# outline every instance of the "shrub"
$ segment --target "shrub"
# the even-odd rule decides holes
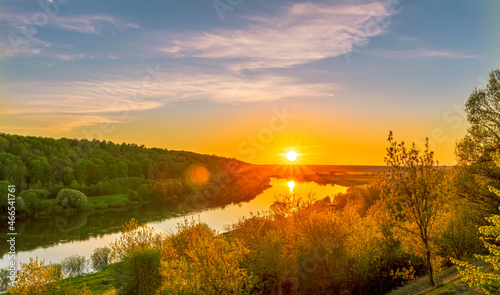
[[[15,198],[15,206],[16,210],[18,213],[22,213],[26,212],[27,208],[28,208],[23,198],[19,196]]]
[[[143,200],[147,200],[151,199],[151,192],[149,187],[147,184],[143,184],[139,186],[136,191],[138,193],[139,197],[143,199]]]
[[[224,237],[219,235],[205,224],[194,221],[190,222],[186,221],[178,225],[178,233],[168,239],[171,244],[164,253],[162,274],[164,278],[162,291],[166,294],[249,294],[254,284],[253,277],[242,267],[244,256],[248,254],[248,250],[236,240],[230,242]]]
[[[111,250],[107,247],[99,247],[101,248],[96,248],[91,256],[92,268],[97,271],[101,269],[105,266],[109,265],[109,258]]]
[[[63,273],[68,277],[71,277],[80,275],[84,273],[86,269],[86,259],[84,256],[76,255],[72,255],[62,260],[61,264]]]
[[[77,190],[69,189],[61,189],[57,195],[57,205],[61,206],[64,208],[74,208],[79,209],[86,205],[87,203],[87,196],[81,192]]]
[[[49,194],[50,193],[46,190],[40,189],[30,189],[22,191],[19,195],[24,202],[25,204],[25,208],[26,210],[30,210],[33,214],[37,215],[41,208],[42,200],[46,199]]]
[[[130,222],[123,225],[121,237],[114,242],[110,244],[111,253],[110,254],[110,261],[119,261],[125,257],[131,252],[136,249],[140,249],[153,248],[162,249],[164,241],[162,235],[155,233],[154,229],[144,224],[139,226],[136,219],[132,218]]]
[[[29,263],[21,263],[21,267],[18,273],[16,284],[8,289],[12,295],[41,294],[50,294],[55,292],[58,288],[55,284],[62,278],[55,268],[51,267],[51,264],[45,265],[45,260],[39,261],[37,257],[34,261],[31,257]]]
[[[151,248],[145,249],[135,249],[127,254],[120,263],[112,264],[109,269],[110,273],[114,280],[115,286],[118,291],[118,294],[134,294],[145,295],[156,294],[162,283],[162,279],[160,271],[162,256],[160,250]]]
[[[9,271],[6,269],[0,269],[0,292],[2,292],[7,291],[8,287],[8,283],[10,282],[9,275]]]
[[[128,199],[133,202],[134,201],[139,202],[139,203],[143,201],[142,197],[139,195],[137,191],[132,190],[128,190],[127,195]]]

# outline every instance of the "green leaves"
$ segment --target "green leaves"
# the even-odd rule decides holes
[[[64,207],[62,208],[67,208],[69,207],[79,209],[79,208],[83,208],[87,203],[87,196],[81,192],[77,190],[71,189],[63,189],[61,190],[60,190],[57,196],[57,203],[58,205]]]

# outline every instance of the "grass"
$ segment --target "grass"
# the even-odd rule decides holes
[[[61,287],[60,291],[55,294],[67,294],[64,292],[70,288],[80,290],[84,284],[92,291],[92,294],[115,294],[115,290],[111,279],[107,274],[106,268],[105,268],[99,272],[89,274],[65,279],[59,282],[57,286]]]
[[[56,284],[61,288],[54,294],[61,295],[67,294],[71,290],[79,290],[83,288],[84,284],[91,290],[92,294],[102,295],[103,294],[107,295],[116,294],[115,291],[112,280],[108,275],[106,271],[107,267],[105,267],[100,271],[95,273],[87,274],[75,277],[63,279]],[[7,295],[11,294],[10,292],[6,292]]]
[[[100,209],[106,209],[110,208],[123,207],[128,205],[131,203],[128,198],[127,194],[113,194],[109,195],[91,196],[87,198],[87,210]],[[41,201],[41,207],[39,211],[40,216],[53,214],[52,210],[57,203],[57,199],[46,199]],[[67,213],[76,212],[76,209],[69,208],[64,210]]]
[[[386,295],[404,295],[408,294],[423,295],[438,295],[459,294],[463,295],[476,294],[485,294],[477,288],[471,288],[466,283],[461,280],[462,277],[458,271],[457,271],[455,265],[447,268],[436,274],[436,287],[431,287],[427,276],[419,278],[412,282],[404,286],[394,290]],[[482,265],[485,263],[475,262],[474,265]]]

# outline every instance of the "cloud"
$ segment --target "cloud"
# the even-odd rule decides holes
[[[173,56],[188,56],[230,60],[232,69],[279,68],[284,68],[332,57],[340,56],[351,51],[354,46],[366,43],[368,38],[382,34],[385,30],[391,15],[397,13],[380,2],[334,5],[307,3],[298,3],[290,6],[276,16],[266,17],[246,17],[250,24],[245,29],[230,29],[191,33],[175,36],[163,46],[157,49],[161,52]]]
[[[106,118],[111,121],[118,122],[126,121],[130,112],[139,111],[145,111],[160,107],[174,101],[206,99],[222,103],[253,102],[295,98],[308,98],[331,97],[338,88],[332,84],[310,83],[302,83],[292,78],[269,75],[264,75],[248,77],[236,75],[196,73],[189,74],[164,75],[156,81],[152,75],[148,78],[121,80],[112,79],[108,80],[78,81],[55,83],[38,82],[9,84],[11,97],[23,97],[13,102],[4,115],[28,116],[32,118],[38,118],[40,122],[51,122],[51,117],[68,116],[70,115],[80,119],[73,121],[71,128],[78,128],[93,122],[93,118]]]
[[[47,24],[34,25],[35,29],[45,26],[50,27],[54,27],[59,29],[87,34],[101,35],[106,28],[111,28],[124,31],[130,29],[136,29],[140,27],[136,24],[126,22],[113,16],[101,14],[96,14],[92,15],[75,15],[67,16],[57,15],[51,16],[47,15]],[[8,24],[11,30],[22,32],[24,30],[31,30],[31,25],[35,14],[24,13],[20,13],[12,11],[4,11],[0,11],[0,21]],[[30,27],[26,25],[30,23]]]
[[[461,53],[456,51],[450,50],[442,50],[436,49],[418,48],[420,49],[415,49],[403,51],[383,50],[367,50],[365,53],[370,55],[387,58],[422,58],[437,57],[453,59],[474,59],[479,57],[473,54]]]
[[[80,16],[57,16],[52,20],[50,24],[65,30],[78,32],[82,33],[89,34],[101,35],[106,25],[110,25],[121,30],[131,29],[137,29],[139,26],[135,24],[125,22],[114,17],[106,15],[82,15]]]

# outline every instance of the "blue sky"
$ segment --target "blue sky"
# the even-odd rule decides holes
[[[83,138],[93,134],[100,139],[143,143],[147,145],[229,156],[258,163],[275,163],[282,151],[293,147],[306,156],[303,163],[348,164],[380,164],[383,159],[385,141],[388,130],[394,130],[397,139],[416,141],[435,136],[434,148],[444,163],[453,163],[453,142],[465,134],[466,124],[459,109],[474,87],[479,86],[491,70],[499,67],[499,1],[374,1],[251,1],[247,0],[193,1],[46,1],[2,1],[0,12],[0,131],[14,134]],[[294,120],[251,158],[240,151],[251,134],[258,134],[276,114],[273,110],[284,108],[296,115]]]

